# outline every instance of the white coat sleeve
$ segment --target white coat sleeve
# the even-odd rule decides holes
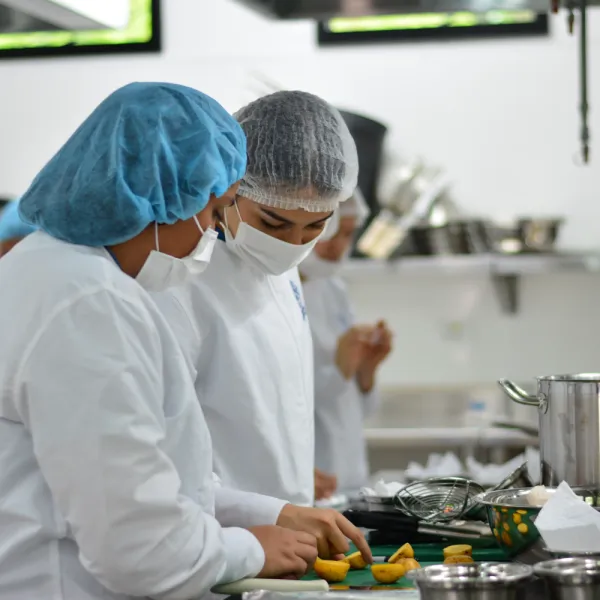
[[[287,501],[254,493],[237,490],[220,486],[215,489],[215,504],[216,518],[223,527],[242,527],[246,528],[263,525],[275,525],[284,506],[288,505]]]
[[[162,345],[152,318],[142,303],[123,298],[113,291],[100,291],[82,296],[58,312],[32,343],[17,376],[20,415],[32,438],[35,454],[55,503],[79,549],[80,560],[85,569],[110,590],[118,594],[174,600],[185,600],[204,594],[215,584],[257,574],[264,564],[264,554],[256,538],[243,529],[224,529],[192,499],[181,494],[181,481],[172,462],[162,447],[170,418],[165,412]]]

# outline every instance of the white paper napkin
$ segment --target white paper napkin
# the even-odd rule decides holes
[[[576,495],[567,483],[563,482],[542,509],[536,519],[535,524],[549,550],[557,552],[567,552],[580,553],[585,552],[600,553],[600,514],[580,497]]]

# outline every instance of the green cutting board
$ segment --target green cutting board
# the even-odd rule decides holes
[[[365,588],[374,589],[391,589],[414,588],[412,582],[405,577],[394,584],[382,584],[376,581],[371,574],[369,567],[362,570],[350,570],[344,581],[338,584],[330,584],[331,589]],[[443,563],[443,545],[435,544],[413,545],[416,559],[423,567]],[[500,548],[491,548],[473,549],[473,559],[477,562],[502,562],[508,559]],[[371,549],[375,557],[391,556],[398,548],[397,546],[373,546]],[[313,572],[303,578],[307,580],[314,580],[320,578]]]

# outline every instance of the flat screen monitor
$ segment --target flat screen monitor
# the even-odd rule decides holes
[[[416,14],[377,15],[361,17],[335,18],[318,24],[318,39],[320,45],[348,44],[365,43],[476,38],[508,36],[548,35],[549,30],[548,15],[528,10],[499,10],[482,13],[464,12],[447,12]]]
[[[161,50],[160,0],[12,0],[3,2],[0,8],[0,59],[6,58],[137,52],[157,52]]]

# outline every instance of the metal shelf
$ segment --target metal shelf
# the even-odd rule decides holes
[[[350,278],[385,274],[403,276],[458,276],[473,275],[491,277],[503,311],[510,315],[518,313],[519,285],[521,276],[550,274],[559,272],[600,273],[600,250],[590,252],[572,253],[506,255],[490,254],[417,257],[409,257],[386,261],[378,261],[366,259],[355,259],[348,261],[341,273]]]

